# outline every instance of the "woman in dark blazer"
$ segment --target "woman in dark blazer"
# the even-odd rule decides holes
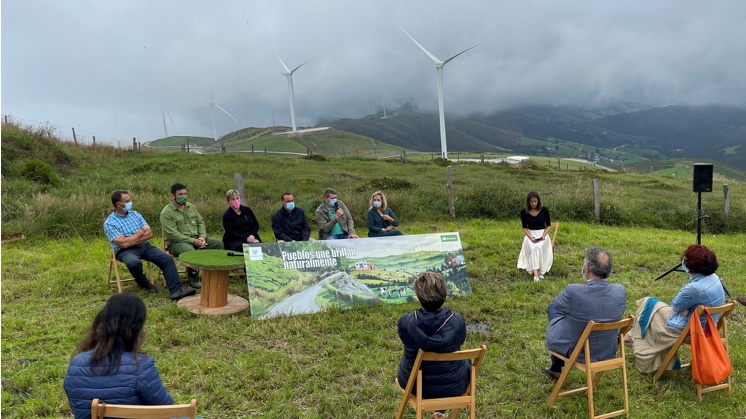
[[[367,223],[369,231],[368,236],[373,237],[397,236],[403,234],[398,228],[399,222],[394,213],[387,205],[387,200],[382,191],[375,191],[371,197],[370,204],[370,208],[367,214]]]
[[[237,190],[232,189],[227,191],[226,196],[229,206],[223,215],[223,227],[224,229],[223,242],[225,249],[241,252],[243,252],[243,243],[260,243],[259,230],[259,224],[252,210],[248,207],[241,204],[241,196]]]

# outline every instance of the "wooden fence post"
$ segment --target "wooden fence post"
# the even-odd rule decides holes
[[[594,211],[595,217],[597,221],[600,221],[600,204],[599,183],[599,179],[593,179],[592,181],[593,185],[594,203]]]
[[[377,150],[374,149],[374,154],[376,161],[377,159]]]
[[[345,149],[343,146],[342,150],[343,148],[343,157],[346,157]]]
[[[451,218],[455,219],[455,208],[453,202],[452,179],[452,166],[448,165],[447,168],[447,180],[446,187],[448,203],[448,210]]]
[[[402,164],[402,166],[405,162],[403,153],[404,152],[400,153],[400,164]]]
[[[267,153],[267,150],[265,146],[264,150],[264,154],[266,157]]]
[[[431,153],[431,162],[435,163],[434,162],[434,153]]]
[[[241,204],[248,207],[248,204],[245,192],[245,188],[243,178],[241,172],[234,172],[234,182],[236,189],[239,193],[241,197]]]
[[[133,137],[132,144],[133,144],[132,147],[133,151],[137,151],[137,144],[136,137]]]
[[[484,165],[484,153],[481,153],[481,165],[485,166]]]
[[[94,147],[96,144],[96,137],[94,136],[92,136],[93,144]]]
[[[75,146],[76,145],[78,144],[77,142],[77,138],[74,127],[72,129],[73,138]]]
[[[729,191],[728,184],[723,184],[724,202],[724,216],[727,217],[729,216],[730,196]]]
[[[251,156],[254,156],[254,146],[252,143],[251,148]]]
[[[8,117],[6,114],[4,117],[5,124],[8,124]]]

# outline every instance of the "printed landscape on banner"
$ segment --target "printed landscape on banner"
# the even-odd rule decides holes
[[[415,275],[425,271],[432,271],[442,273],[446,280],[449,295],[472,295],[459,233],[438,233],[431,234],[343,240],[244,244],[246,272],[252,318],[267,318],[282,315],[292,315],[317,312],[332,306],[347,307],[360,304],[399,303],[417,300],[412,285]]]

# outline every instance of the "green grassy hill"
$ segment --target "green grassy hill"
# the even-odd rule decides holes
[[[262,240],[271,242],[270,215],[280,207],[280,193],[291,191],[315,228],[313,214],[325,187],[335,187],[352,213],[359,235],[366,235],[365,216],[372,191],[383,188],[405,234],[459,231],[473,296],[448,298],[446,303],[478,331],[468,331],[464,349],[486,344],[488,351],[477,378],[477,417],[587,417],[587,403],[582,394],[559,399],[552,407],[546,403],[553,386],[541,371],[549,362],[545,341],[547,304],[569,283],[579,283],[584,251],[590,245],[604,246],[615,257],[611,281],[627,286],[627,313],[635,313],[637,299],[651,294],[669,302],[687,279],[678,272],[658,281],[651,280],[680,260],[681,251],[695,241],[695,202],[690,179],[656,174],[551,169],[541,164],[496,165],[424,159],[387,160],[348,156],[266,156],[234,153],[201,155],[176,152],[131,152],[107,146],[77,146],[52,139],[43,131],[3,124],[2,133],[2,233],[24,231],[27,239],[2,244],[2,417],[12,419],[69,418],[71,413],[62,384],[71,357],[95,315],[115,290],[107,285],[107,265],[111,247],[102,234],[101,223],[111,209],[110,194],[114,189],[129,188],[135,207],[158,232],[158,214],[169,198],[169,186],[176,181],[187,184],[190,199],[204,216],[210,236],[221,237],[225,190],[233,187],[233,172],[244,174],[248,201],[259,220]],[[143,351],[153,357],[166,387],[179,404],[196,397],[199,416],[214,418],[361,418],[394,416],[401,394],[393,382],[403,350],[397,331],[397,318],[418,308],[417,302],[359,307],[255,321],[245,312],[230,316],[195,316],[168,299],[160,277],[151,276],[161,291],[156,294],[135,291],[144,301],[148,310]],[[746,334],[746,318],[740,305],[728,321],[733,392],[710,392],[699,403],[688,371],[668,372],[660,382],[635,370],[632,350],[626,353],[631,418],[709,417],[746,417]],[[730,217],[724,217],[720,194],[703,194],[703,208],[711,217],[704,224],[702,241],[716,252],[720,266],[717,273],[736,295],[746,293],[743,255],[746,220],[746,184],[729,181],[732,194]],[[529,190],[537,190],[559,226],[551,272],[537,284],[515,266],[523,234],[517,215]],[[621,374],[609,371],[594,390],[597,410],[618,410]],[[445,184],[447,163],[452,165],[456,220],[448,216]],[[601,220],[593,218],[592,179],[600,180]],[[246,280],[230,280],[229,293],[249,299]],[[579,384],[582,375],[574,370],[568,384]],[[267,270],[267,284],[293,278],[276,278]]]

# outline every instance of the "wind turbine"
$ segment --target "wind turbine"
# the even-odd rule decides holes
[[[206,105],[192,112],[193,113],[197,112],[205,108],[210,107],[213,132],[215,142],[219,141],[218,140],[216,132],[216,129],[214,117],[214,108],[216,107],[227,115],[237,123],[239,122],[229,113],[224,109],[214,102],[213,96],[213,92],[211,92],[211,97],[210,102]]]
[[[298,66],[291,71],[282,60],[276,52],[276,55],[285,70],[285,73],[281,73],[287,78],[288,87],[289,91],[289,99],[291,116],[292,132],[297,132],[295,117],[294,106],[294,93],[292,77],[293,73],[297,70],[302,66],[308,62],[308,61]]]
[[[162,116],[164,129],[165,137],[163,138],[167,138],[169,137],[167,129],[167,123],[166,125],[165,115],[168,115],[171,123],[172,127],[174,126],[172,118],[171,119],[170,114],[162,108]]]
[[[458,53],[443,61],[440,60],[428,51],[413,38],[403,27],[399,26],[406,35],[424,52],[428,55],[433,62],[437,71],[439,115],[440,123],[440,134],[441,140],[442,158],[447,160],[447,149],[445,125],[443,98],[443,67],[448,63],[460,55],[490,40],[487,40],[472,46]]]

